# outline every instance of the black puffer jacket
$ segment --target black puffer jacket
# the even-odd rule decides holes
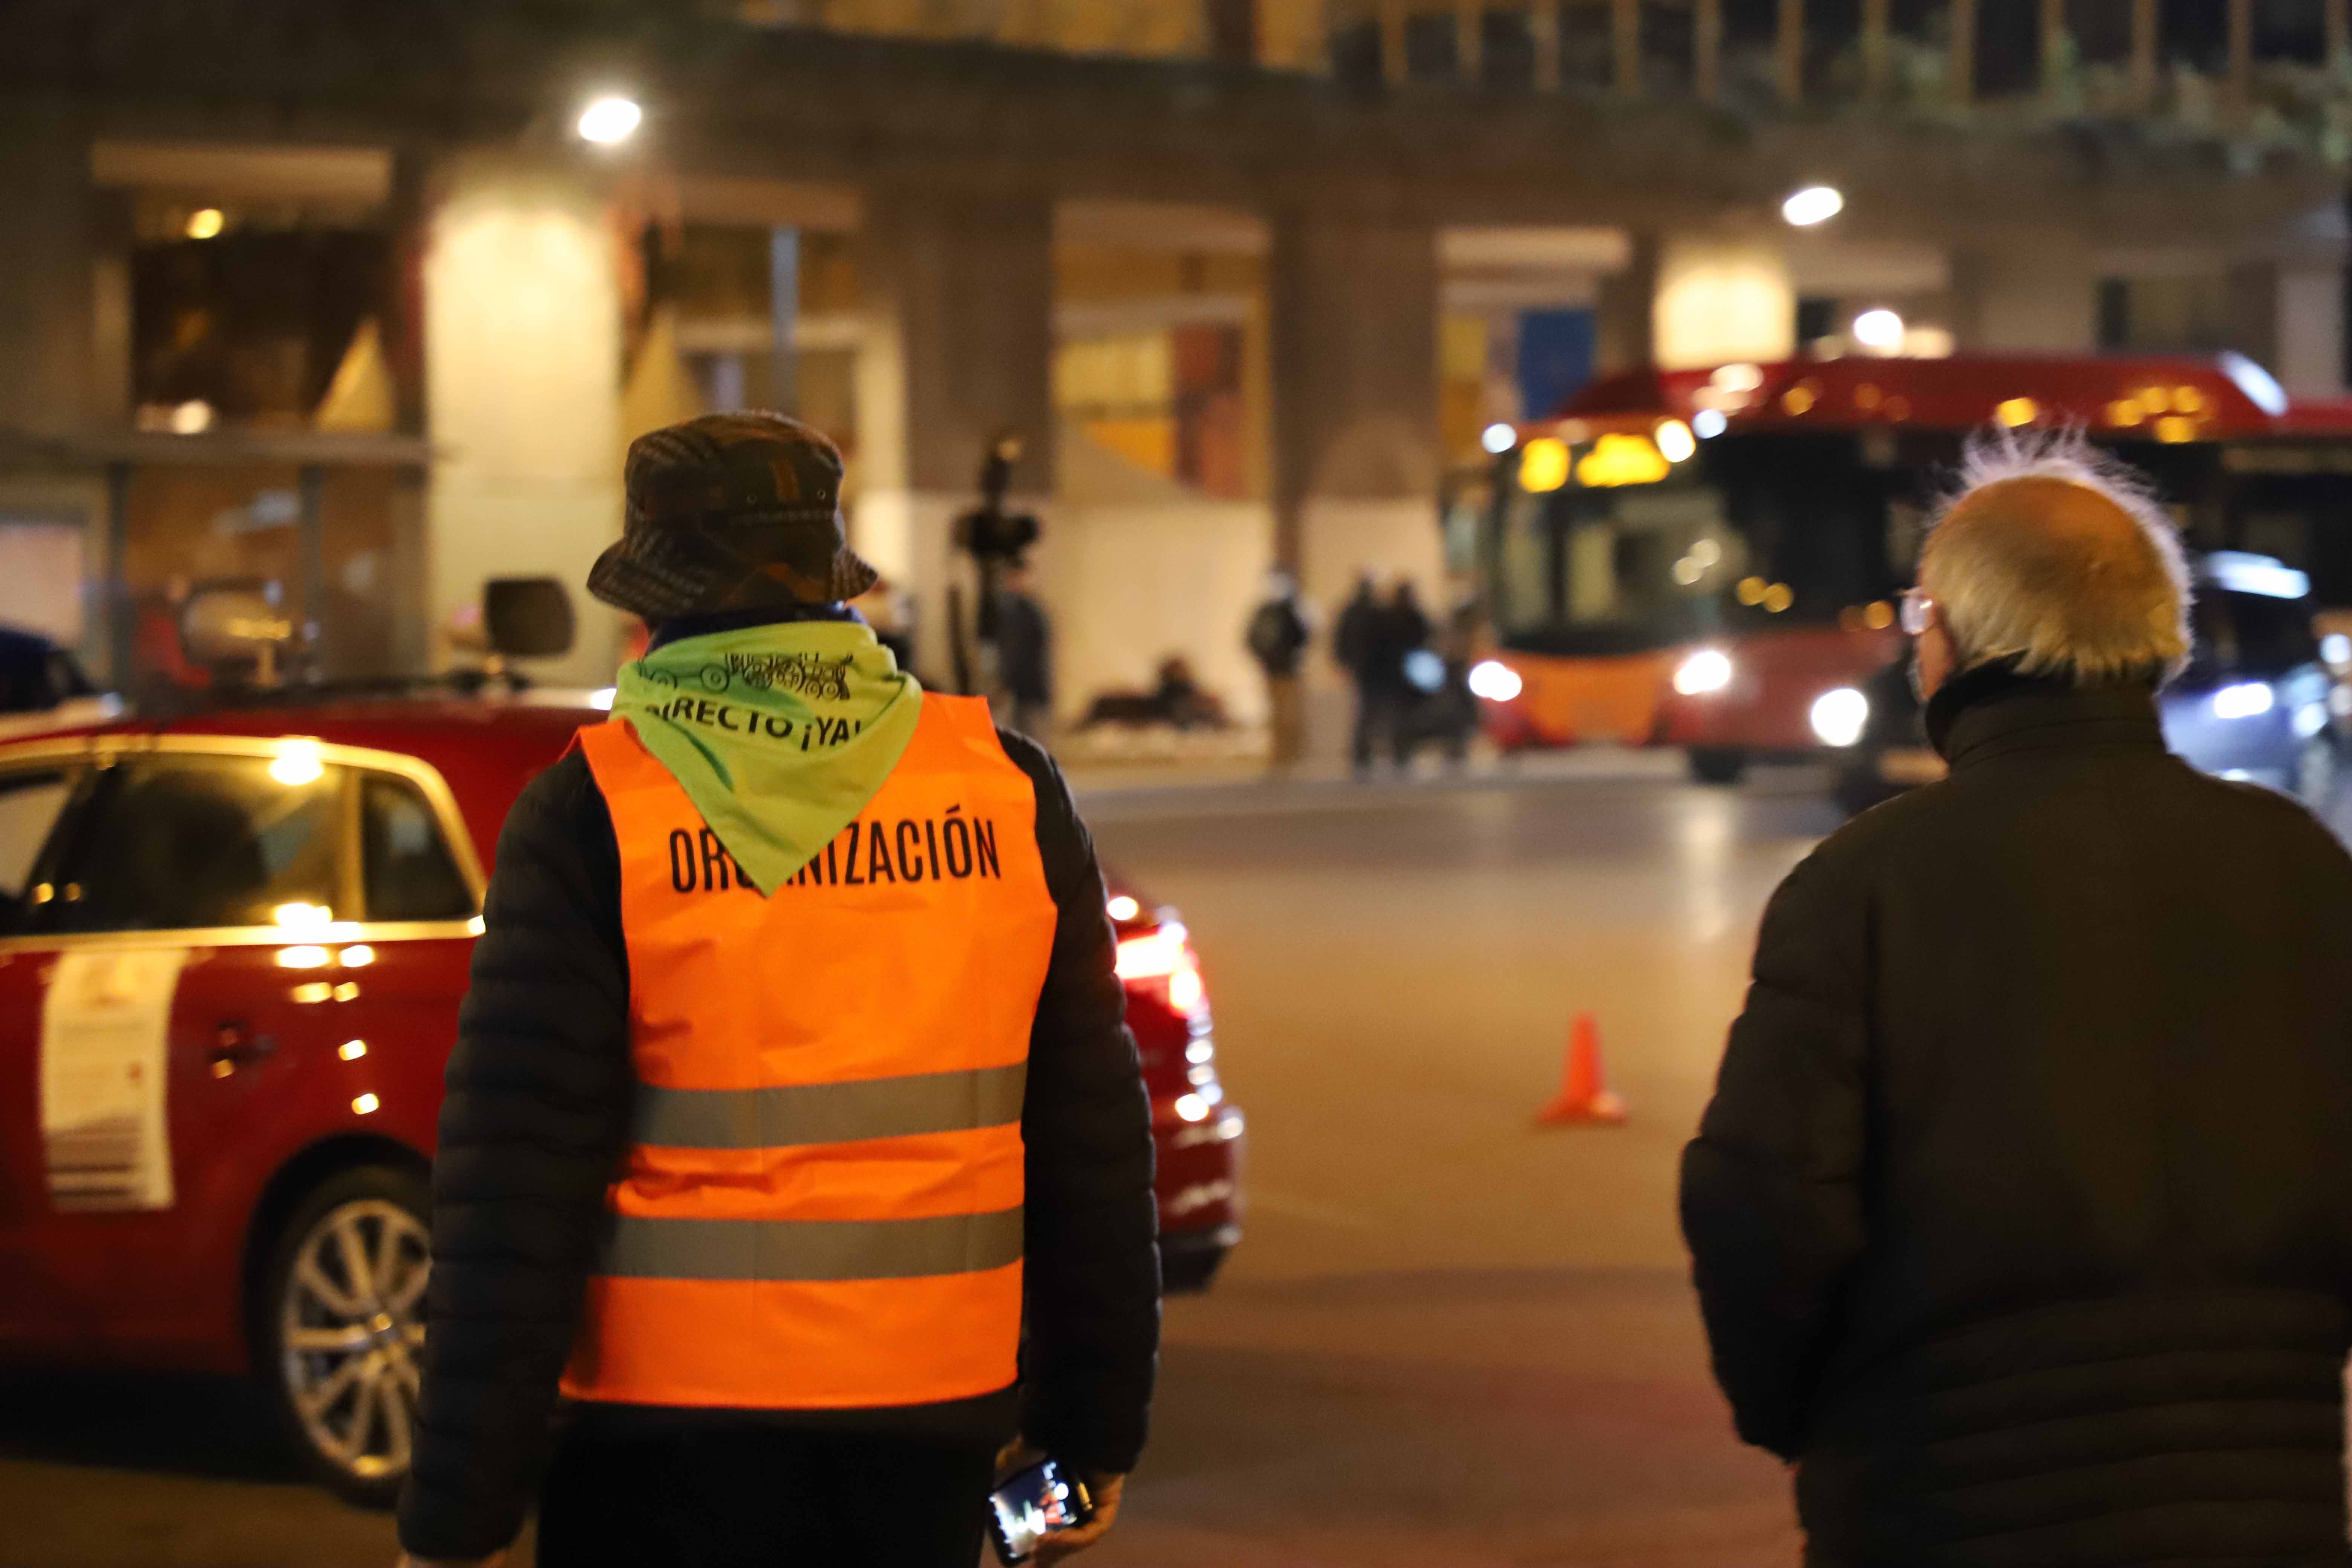
[[[447,1082],[435,1173],[429,1330],[412,1475],[399,1511],[402,1545],[418,1557],[472,1558],[504,1547],[518,1531],[577,1323],[610,1179],[625,1139],[632,1087],[618,853],[610,815],[583,755],[575,750],[525,789],[504,827]],[[944,1405],[845,1412],[721,1412],[597,1405],[574,1411],[582,1426],[619,1435],[749,1420],[997,1444],[1016,1429],[1085,1470],[1127,1471],[1141,1451],[1157,1358],[1159,1286],[1150,1113],[1125,1014],[1101,873],[1059,770],[1033,741],[1000,731],[1006,752],[1034,785],[1038,847],[1059,917],[1033,1034],[1024,1110],[1027,1320],[1023,1388]]]
[[[1811,1563],[1846,1568],[2156,1563],[2340,1563],[2347,1560],[2342,1385],[2352,1291],[2352,859],[2299,805],[2264,790],[2206,778],[2167,753],[2147,690],[2080,691],[1987,671],[1937,695],[1951,777],[1859,816],[1790,874],[1765,914],[1747,1008],[1734,1026],[1717,1095],[1684,1162],[1682,1211],[1718,1374],[1744,1437],[1794,1460]]]

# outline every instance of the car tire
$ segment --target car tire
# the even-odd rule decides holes
[[[2339,760],[2336,745],[2330,736],[2324,732],[2306,738],[2297,754],[2293,786],[2293,794],[2313,812],[2324,812],[2332,803],[2339,777]]]
[[[422,1348],[427,1248],[428,1189],[421,1173],[388,1166],[362,1166],[339,1172],[321,1182],[289,1215],[271,1246],[252,1313],[255,1363],[280,1426],[300,1461],[320,1483],[354,1505],[392,1507],[407,1473]]]
[[[1693,747],[1688,751],[1687,761],[1690,775],[1696,782],[1711,785],[1732,785],[1739,783],[1747,772],[1748,759],[1744,752],[1734,748],[1714,747]]]
[[[1199,1294],[1208,1290],[1231,1248],[1218,1233],[1209,1233],[1217,1239],[1211,1245],[1192,1245],[1195,1237],[1183,1235],[1163,1238],[1160,1260],[1162,1292],[1169,1295]]]

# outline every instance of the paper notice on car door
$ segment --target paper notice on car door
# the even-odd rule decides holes
[[[51,974],[42,1017],[40,1089],[41,1123],[50,1194],[59,1210],[163,1209],[173,1202],[166,1110],[168,1021],[185,949],[63,953]]]

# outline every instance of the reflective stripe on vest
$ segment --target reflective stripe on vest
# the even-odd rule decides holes
[[[636,1087],[631,1150],[607,1196],[610,1218],[565,1386],[572,1397],[632,1403],[772,1408],[897,1405],[975,1396],[1013,1383],[1021,1313],[1024,1178],[1020,1128],[1029,1036],[1056,918],[1035,846],[1034,789],[1002,750],[982,701],[926,696],[913,741],[880,792],[823,854],[768,899],[746,885],[683,791],[622,720],[582,731],[581,742],[611,812],[619,847]]]

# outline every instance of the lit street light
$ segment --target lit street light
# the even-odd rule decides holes
[[[576,129],[582,139],[594,143],[609,145],[626,140],[640,124],[643,115],[641,107],[633,100],[619,96],[607,96],[593,100],[585,107],[578,119]]]
[[[1853,337],[1864,347],[1879,353],[1892,353],[1900,349],[1904,342],[1906,324],[1898,313],[1891,310],[1881,308],[1864,311],[1855,317],[1852,325]]]
[[[1826,221],[1841,212],[1844,204],[1842,193],[1833,187],[1823,185],[1812,185],[1795,191],[1784,200],[1781,210],[1784,220],[1794,226],[1811,226]]]

